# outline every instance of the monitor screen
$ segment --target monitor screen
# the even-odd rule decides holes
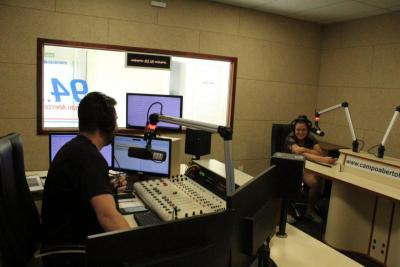
[[[66,143],[72,139],[77,136],[77,134],[61,133],[54,133],[49,135],[49,149],[50,163],[51,163],[57,153],[62,146]],[[108,166],[111,167],[112,161],[112,152],[111,143],[110,145],[103,147],[101,151],[100,151],[103,156],[107,162]]]
[[[130,171],[141,174],[145,174],[159,176],[169,177],[170,173],[171,139],[156,138],[151,141],[152,150],[164,151],[166,154],[166,158],[164,162],[155,161],[148,159],[133,158],[128,156],[128,151],[129,147],[144,148],[146,147],[146,140],[144,140],[142,136],[126,135],[114,135],[113,156],[113,163],[114,169],[117,169],[125,171]]]
[[[151,105],[156,102],[160,102],[162,105],[162,114],[175,117],[182,117],[182,104],[183,100],[182,96],[170,95],[139,94],[135,93],[128,93],[126,101],[126,128],[144,129],[146,125],[148,119],[147,114],[157,113],[161,113],[161,106],[158,104],[154,104],[148,112],[148,110]],[[172,130],[179,130],[181,126],[180,125],[162,122],[157,123],[157,128],[161,129]]]

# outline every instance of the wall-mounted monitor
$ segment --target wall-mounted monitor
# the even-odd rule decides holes
[[[141,175],[169,177],[170,176],[171,162],[171,139],[163,138],[154,138],[151,142],[151,149],[165,152],[166,156],[165,161],[154,161],[150,159],[141,159],[128,156],[128,151],[130,147],[142,148],[146,148],[147,141],[142,136],[130,135],[117,135],[114,136],[113,149],[113,163],[114,169],[123,171],[136,173]]]
[[[67,133],[51,133],[53,134],[49,134],[49,162],[51,163],[57,153],[63,145],[72,139],[77,136],[77,134]],[[103,147],[101,151],[100,152],[106,160],[109,167],[112,167],[112,146],[110,143],[110,145]]]
[[[182,96],[170,95],[144,94],[131,93],[126,94],[126,127],[129,128],[140,129],[144,129],[146,125],[148,120],[148,116],[153,113],[161,113],[162,110],[162,115],[165,115],[177,117],[182,117],[182,104],[183,100]],[[182,127],[180,125],[162,122],[157,123],[157,129],[172,130],[178,130]]]

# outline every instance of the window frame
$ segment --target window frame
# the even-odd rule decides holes
[[[94,49],[123,52],[133,52],[156,54],[160,54],[181,57],[230,62],[231,68],[230,73],[227,114],[227,125],[233,129],[236,81],[237,73],[237,57],[231,57],[199,53],[157,49],[146,48],[104,44],[91,43],[74,41],[58,40],[52,39],[38,38],[37,41],[37,135],[46,135],[55,132],[76,132],[70,128],[66,129],[58,128],[47,129],[49,128],[44,129],[43,107],[44,77],[43,78],[44,70],[44,48],[46,45],[66,47],[75,48]],[[118,129],[118,132],[123,133],[128,133],[137,132],[137,130],[125,128],[127,127]]]

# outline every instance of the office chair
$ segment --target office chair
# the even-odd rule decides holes
[[[41,266],[41,260],[32,260],[34,254],[40,246],[40,218],[30,192],[26,179],[24,166],[23,147],[19,134],[13,133],[0,138],[0,231],[1,235],[0,244],[1,266]],[[66,249],[65,247],[49,248],[43,255],[59,253]],[[74,249],[79,249],[82,254],[82,247],[74,245]]]
[[[284,146],[286,137],[292,132],[292,128],[290,124],[272,124],[271,141],[271,156],[276,152],[284,152]],[[298,219],[302,216],[302,212],[307,206],[307,202],[308,196],[304,196],[305,192],[309,189],[307,187],[303,182],[302,187],[302,193],[299,199],[289,201],[289,206],[292,210],[296,219]]]

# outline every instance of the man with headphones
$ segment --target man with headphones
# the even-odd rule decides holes
[[[322,155],[322,150],[317,140],[310,132],[312,125],[311,121],[305,115],[301,115],[291,122],[292,131],[285,139],[284,151],[290,153],[299,154],[303,155],[307,159],[315,161],[319,161],[325,163],[332,164],[336,161],[333,158]],[[320,195],[321,187],[321,178],[316,173],[306,170],[304,170],[303,182],[310,188],[307,210],[305,216],[313,221],[318,223],[323,222],[321,218],[315,211],[314,207]]]
[[[109,231],[124,229],[129,229],[128,223],[118,211],[112,194],[116,189],[110,182],[107,163],[99,151],[111,143],[117,126],[116,121],[117,117],[115,109],[116,101],[112,98],[98,92],[91,92],[82,99],[78,107],[79,129],[79,135],[64,145],[56,155],[49,169],[44,189],[42,207],[43,247],[57,245],[84,244],[86,237],[93,234]],[[67,255],[63,256],[58,255],[53,258],[44,257],[45,266],[84,266],[84,257]],[[117,189],[124,189],[127,181],[121,181]]]

